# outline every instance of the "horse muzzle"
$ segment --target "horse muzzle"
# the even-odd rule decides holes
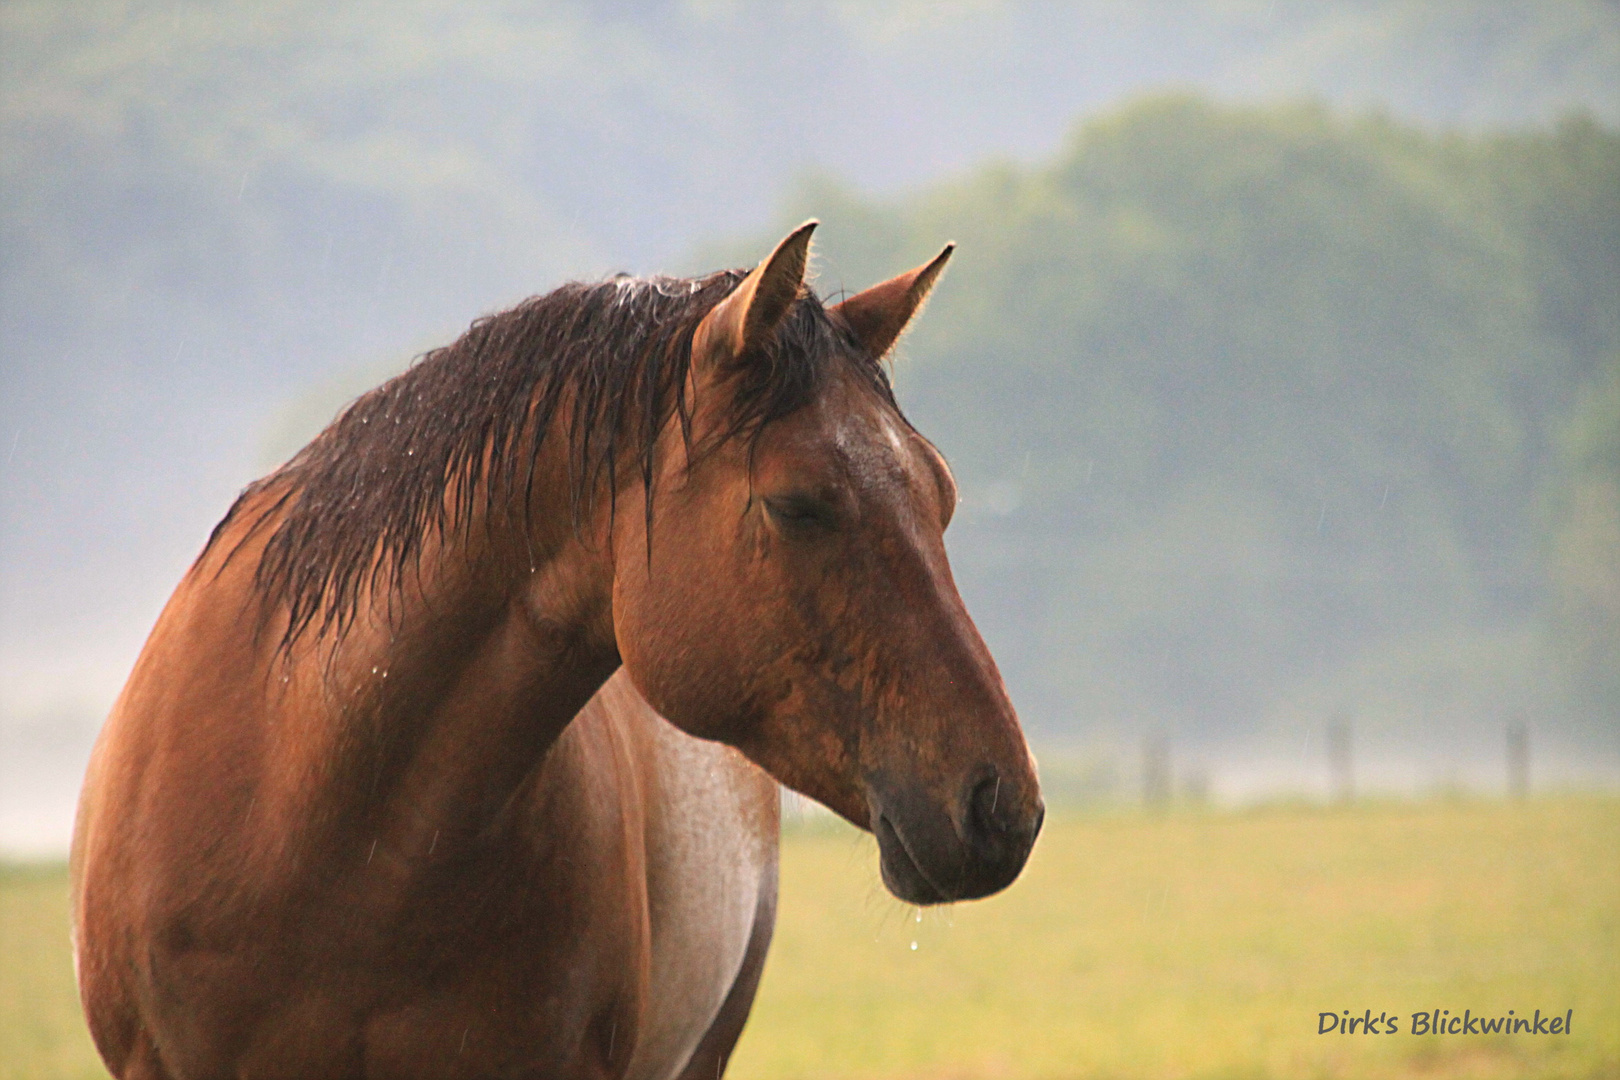
[[[993,774],[972,782],[952,806],[943,806],[916,789],[890,788],[880,782],[869,786],[872,830],[878,840],[882,878],[887,888],[899,899],[922,906],[983,897],[999,891],[1016,879],[1026,862],[1044,820],[1044,806],[1037,791],[1019,791]]]

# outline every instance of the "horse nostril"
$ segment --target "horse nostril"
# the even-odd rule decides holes
[[[1038,834],[1044,819],[1045,805],[1037,797],[1032,814],[1012,782],[993,774],[975,784],[970,797],[968,831],[973,844],[982,848],[1000,849],[1027,848]]]
[[[1044,817],[1044,807],[1036,788],[1026,782],[1007,778],[987,769],[967,789],[961,808],[960,838],[964,846],[962,876],[955,894],[959,899],[988,895],[1009,885],[1020,873],[1032,849]]]
[[[1012,794],[1009,789],[1006,800],[1002,798],[1003,781],[999,775],[992,775],[979,782],[974,789],[970,801],[974,831],[985,839],[996,840],[1014,829],[1016,822]]]

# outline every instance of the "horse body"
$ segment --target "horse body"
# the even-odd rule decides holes
[[[74,852],[76,966],[91,1031],[111,1070],[122,1079],[240,1077],[711,1077],[721,1072],[751,1004],[775,915],[776,778],[877,833],[886,884],[919,904],[987,894],[1017,875],[1041,822],[1033,769],[995,668],[954,592],[939,538],[956,498],[944,461],[899,416],[876,362],[921,302],[945,257],[824,312],[801,288],[808,226],[751,273],[670,284],[579,287],[479,324],[460,342],[360,401],[292,463],[245,492],[165,608],[97,744],[82,796]]]
[[[413,645],[409,622],[374,656],[352,635],[335,671],[274,661],[274,641],[228,632],[241,615],[228,593],[251,583],[251,559],[204,558],[166,610],[98,745],[81,810],[77,934],[86,1012],[108,1063],[119,1077],[623,1076],[630,1080],[716,1075],[743,1025],[775,917],[777,785],[735,750],[681,733],[651,710],[620,671],[579,709],[579,689],[548,709],[529,675],[546,649],[528,611],[434,624],[428,641]],[[356,724],[346,729],[308,726],[309,698],[343,697]],[[234,724],[156,725],[157,717],[234,715]],[[440,658],[430,665],[407,662],[418,648]]]

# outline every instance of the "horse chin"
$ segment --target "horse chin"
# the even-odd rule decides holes
[[[886,815],[878,815],[873,830],[880,848],[880,869],[883,882],[892,894],[902,901],[923,906],[949,902],[952,898],[930,880],[910,853],[895,827]]]

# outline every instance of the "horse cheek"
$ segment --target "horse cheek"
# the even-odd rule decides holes
[[[699,737],[728,741],[725,721],[731,711],[725,705],[735,675],[722,661],[732,650],[721,629],[710,626],[701,598],[655,588],[627,603],[618,623],[620,653],[625,669],[638,692],[662,715],[684,731]]]

